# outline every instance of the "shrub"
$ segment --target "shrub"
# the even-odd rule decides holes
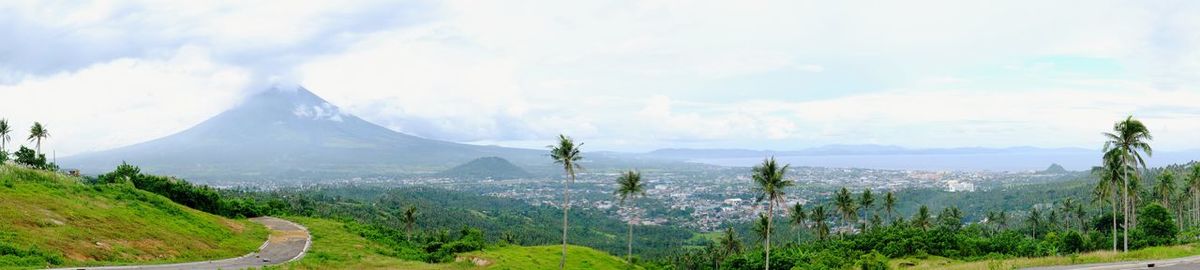
[[[1156,203],[1152,203],[1139,210],[1139,220],[1136,229],[1133,233],[1138,236],[1133,243],[1136,247],[1156,246],[1173,244],[1178,233],[1178,229],[1175,225],[1173,217],[1169,210]]]

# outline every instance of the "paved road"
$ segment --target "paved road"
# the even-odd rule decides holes
[[[125,266],[93,267],[83,267],[61,268],[55,270],[78,269],[109,270],[136,269],[169,270],[202,269],[240,269],[279,264],[300,259],[304,256],[311,244],[311,236],[305,227],[286,220],[272,217],[258,217],[250,220],[267,226],[271,231],[269,239],[255,252],[240,257],[221,260],[173,264]]]
[[[1187,257],[1172,259],[1141,261],[1106,263],[1079,265],[1062,266],[1027,268],[1025,270],[1114,270],[1137,269],[1150,269],[1185,270],[1200,269],[1200,256]],[[1153,263],[1153,267],[1149,266]]]

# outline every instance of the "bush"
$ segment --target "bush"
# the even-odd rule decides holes
[[[38,154],[32,149],[26,148],[28,147],[21,146],[19,150],[13,154],[16,156],[15,162],[26,166],[38,169],[47,169],[46,159],[44,154]]]
[[[1060,240],[1059,250],[1063,252],[1076,253],[1086,250],[1084,240],[1081,234],[1076,231],[1070,231],[1062,237],[1061,242]]]
[[[1173,217],[1169,210],[1158,204],[1152,203],[1139,210],[1139,221],[1133,234],[1137,236],[1130,239],[1137,239],[1131,243],[1137,247],[1158,246],[1174,244],[1179,229],[1175,225]]]
[[[885,270],[889,269],[888,264],[888,258],[877,252],[873,251],[871,253],[862,255],[857,263],[858,269],[865,270]]]

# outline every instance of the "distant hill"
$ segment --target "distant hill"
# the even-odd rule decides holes
[[[1067,173],[1068,171],[1062,166],[1056,163],[1053,163],[1046,169],[1041,172],[1046,173],[1052,173],[1056,174]]]
[[[68,168],[80,168],[86,173],[99,173],[111,170],[123,161],[140,166],[145,172],[178,176],[201,182],[213,180],[318,179],[438,172],[474,159],[487,156],[501,157],[517,163],[551,165],[543,150],[537,150],[463,144],[422,138],[397,132],[369,122],[347,113],[303,88],[286,90],[272,89],[248,98],[239,105],[193,127],[169,136],[121,148],[59,159],[59,163]]]
[[[256,250],[267,238],[267,228],[245,220],[231,220],[185,207],[159,195],[137,189],[130,185],[90,185],[81,183],[80,179],[55,173],[0,164],[0,255],[0,268],[36,268],[106,264],[128,264],[134,262],[174,262],[236,257]]]
[[[1096,151],[1079,148],[1056,148],[1018,147],[996,148],[974,147],[946,148],[908,148],[890,145],[860,144],[855,145],[836,144],[793,150],[780,151],[772,150],[724,149],[703,149],[671,148],[655,150],[641,155],[650,157],[672,159],[732,158],[764,157],[771,156],[828,156],[851,155],[944,155],[967,154],[995,154],[1018,153],[1086,153],[1091,154]]]
[[[533,176],[532,174],[504,159],[499,157],[482,157],[436,174],[440,177],[471,179],[509,179],[528,178]]]

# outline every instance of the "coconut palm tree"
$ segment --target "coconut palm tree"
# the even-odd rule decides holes
[[[884,200],[884,208],[887,213],[888,222],[893,222],[892,217],[893,212],[896,204],[896,198],[892,191],[886,193]]]
[[[756,237],[757,241],[761,242],[766,241],[769,237],[771,227],[768,219],[767,215],[763,214],[759,214],[759,218],[754,224],[752,230]]]
[[[721,257],[718,261],[717,267],[719,270],[719,261],[723,261],[725,258],[738,252],[742,249],[742,244],[733,228],[727,228],[721,235],[718,240],[720,247],[720,257]]]
[[[7,120],[8,119],[0,119],[0,152],[6,152],[6,146],[7,142],[11,140],[10,133],[11,135],[12,130]]]
[[[859,201],[861,206],[860,209],[862,213],[862,220],[865,224],[868,219],[868,215],[874,205],[875,199],[870,189],[865,189],[861,195]]]
[[[1041,214],[1035,206],[1030,212],[1026,219],[1026,224],[1031,230],[1033,238],[1036,239],[1038,229],[1042,224]]]
[[[416,220],[418,213],[416,206],[409,205],[404,211],[401,216],[401,220],[406,226],[406,240],[411,242],[411,237],[413,226]]]
[[[1075,218],[1079,224],[1081,233],[1087,233],[1087,226],[1085,225],[1087,212],[1086,212],[1083,204],[1076,204],[1075,208],[1073,212],[1075,216]]]
[[[619,201],[623,206],[627,200],[632,204],[635,197],[645,195],[645,187],[643,181],[642,183],[640,172],[631,170],[626,172],[617,178],[617,189],[615,193],[620,197]],[[628,225],[628,233],[627,237],[628,243],[627,263],[632,264],[632,230],[634,222],[634,216],[632,206],[627,211],[630,215]]]
[[[845,226],[849,226],[849,224],[856,215],[856,208],[855,203],[853,198],[847,189],[844,187],[837,193],[836,193],[834,202],[837,209],[842,216],[842,221]]]
[[[752,180],[755,184],[756,202],[767,201],[767,230],[764,244],[765,248],[765,269],[769,270],[770,264],[770,231],[772,220],[774,206],[778,203],[782,203],[784,199],[784,189],[793,185],[793,181],[785,179],[786,172],[790,165],[779,166],[773,157],[764,160],[762,164],[753,168]]]
[[[1073,213],[1075,209],[1076,204],[1074,198],[1065,198],[1059,205],[1060,209],[1059,211],[1062,215],[1063,221],[1063,225],[1065,229],[1070,229],[1071,225],[1071,218],[1073,217]]]
[[[564,269],[567,252],[568,212],[570,205],[569,188],[569,184],[574,182],[576,177],[576,172],[583,169],[579,162],[582,158],[580,148],[584,143],[576,144],[572,138],[560,134],[559,139],[557,144],[548,146],[550,149],[550,155],[554,162],[562,166],[567,177],[563,182],[563,199],[562,252],[560,259],[559,269]]]
[[[1096,187],[1093,191],[1093,201],[1108,201],[1111,207],[1112,220],[1111,218],[1112,247],[1113,251],[1117,251],[1118,246],[1117,227],[1117,208],[1123,208],[1121,197],[1122,178],[1121,176],[1128,167],[1128,164],[1123,163],[1121,159],[1121,153],[1119,149],[1113,149],[1106,152],[1103,158],[1103,166],[1099,167],[1093,168],[1093,173],[1097,175],[1098,181]]]
[[[823,241],[827,239],[829,235],[829,229],[827,221],[828,216],[827,215],[824,205],[819,205],[813,208],[809,216],[811,222],[812,222],[817,235],[818,235],[818,239]]]
[[[1169,170],[1167,170],[1157,176],[1158,180],[1153,189],[1155,196],[1164,207],[1170,209],[1172,208],[1171,200],[1175,192],[1176,187],[1174,174]]]
[[[39,122],[35,122],[30,130],[30,134],[28,138],[29,142],[35,142],[36,147],[36,151],[35,153],[40,155],[40,147],[44,139],[50,137],[49,131]]]
[[[1200,164],[1196,164],[1191,167],[1190,173],[1188,174],[1186,182],[1191,192],[1190,197],[1192,200],[1192,222],[1200,221]]]
[[[931,224],[930,218],[931,219],[928,207],[922,204],[921,206],[916,214],[913,218],[912,222],[913,226],[917,227],[923,230],[927,230]]]
[[[1122,164],[1129,164],[1133,166],[1135,174],[1139,165],[1142,168],[1146,168],[1145,161],[1141,153],[1145,153],[1146,157],[1152,156],[1152,149],[1148,142],[1153,139],[1147,127],[1140,121],[1128,116],[1125,120],[1115,123],[1111,133],[1107,132],[1103,134],[1107,140],[1104,146],[1104,151],[1117,150]],[[1125,228],[1129,228],[1129,218],[1133,213],[1131,208],[1130,193],[1134,189],[1130,189],[1130,185],[1131,177],[1130,172],[1126,170],[1121,175],[1124,185],[1124,218]],[[1128,229],[1124,233],[1124,251],[1128,253]]]
[[[789,223],[795,228],[803,228],[805,227],[808,216],[802,204],[798,203],[795,203],[790,210],[791,214],[789,219]]]

